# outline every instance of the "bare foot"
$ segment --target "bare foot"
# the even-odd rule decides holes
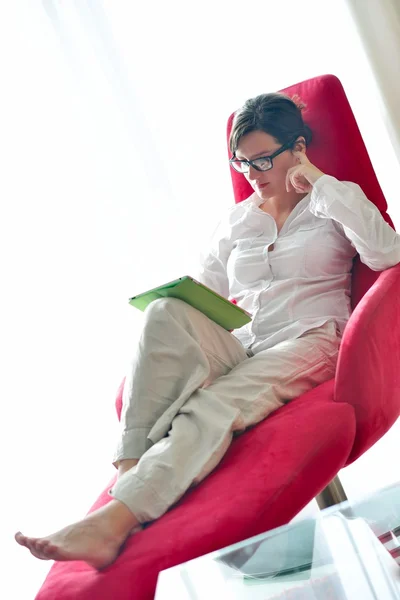
[[[114,499],[110,503],[87,516],[82,520],[67,527],[47,537],[37,538],[28,537],[19,532],[15,536],[16,541],[21,545],[27,547],[35,557],[44,560],[66,561],[77,560],[85,561],[96,569],[104,569],[116,559],[123,544],[130,533],[139,523],[131,511],[122,503]]]
[[[122,476],[123,474],[135,466],[136,466],[139,461],[139,459],[124,459],[119,461],[118,468],[118,477]]]

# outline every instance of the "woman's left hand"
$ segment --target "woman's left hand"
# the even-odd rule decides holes
[[[288,192],[293,189],[298,193],[307,193],[311,191],[314,184],[324,173],[321,171],[311,163],[304,152],[294,152],[294,154],[298,160],[299,164],[289,169],[286,176],[286,188]]]

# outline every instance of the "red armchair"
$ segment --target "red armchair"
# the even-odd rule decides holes
[[[379,439],[394,423],[400,412],[400,264],[380,274],[373,272],[356,260],[354,267],[352,296],[354,311],[344,334],[336,377],[285,406],[259,425],[235,439],[219,467],[198,487],[189,492],[161,518],[127,541],[125,549],[115,563],[100,573],[81,562],[55,563],[37,596],[37,600],[150,600],[154,595],[158,573],[162,570],[288,522],[313,498],[326,487],[339,470],[356,459]],[[297,93],[309,106],[304,118],[313,130],[314,138],[309,149],[309,158],[324,171],[340,179],[357,182],[391,224],[386,212],[387,206],[351,110],[339,81],[332,75],[312,79],[283,90],[291,95]],[[251,194],[242,175],[232,172],[236,202]],[[107,503],[111,481],[91,510]],[[120,415],[122,383],[117,398],[117,410]]]

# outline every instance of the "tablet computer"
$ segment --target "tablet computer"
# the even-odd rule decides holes
[[[129,299],[129,304],[143,311],[154,300],[165,297],[172,297],[180,299],[186,302],[203,313],[218,324],[228,330],[237,329],[250,322],[252,317],[248,312],[218,294],[203,284],[188,275],[175,280],[135,296]]]

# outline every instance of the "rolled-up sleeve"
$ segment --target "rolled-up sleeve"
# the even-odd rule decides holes
[[[323,175],[315,184],[312,191],[309,209],[314,215],[320,218],[329,218],[342,225],[343,233],[352,244],[359,254],[361,261],[373,270],[380,271],[400,263],[400,237],[384,219],[375,205],[370,202],[358,185],[350,182],[341,182],[331,176]]]
[[[212,289],[219,294],[227,298],[229,297],[229,284],[226,267],[230,252],[229,235],[229,229],[223,220],[218,225],[213,234],[207,250],[201,254],[199,270],[197,276],[198,280],[205,285]]]

